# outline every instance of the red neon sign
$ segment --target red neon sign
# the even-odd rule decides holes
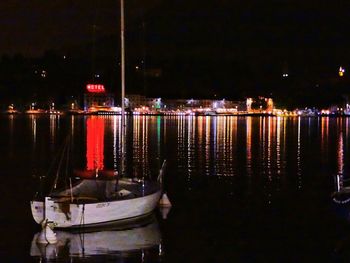
[[[105,91],[104,85],[100,84],[87,84],[86,87],[87,91],[93,93],[104,93]]]

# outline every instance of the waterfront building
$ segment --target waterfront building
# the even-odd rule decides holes
[[[131,109],[139,108],[140,107],[145,106],[147,105],[146,101],[146,97],[142,95],[136,94],[127,94],[126,97],[128,101],[128,107]]]
[[[100,84],[87,84],[86,87],[86,91],[84,94],[84,109],[85,111],[89,111],[93,109],[104,108],[110,108],[114,107],[114,95],[106,92],[104,85]]]
[[[128,94],[126,97],[126,104],[128,108],[138,114],[147,113],[154,113],[161,112],[166,113],[199,114],[209,115],[213,114],[237,114],[249,112],[252,106],[253,102],[257,101],[250,98],[240,101],[233,101],[224,99],[218,100],[205,99],[201,100],[193,99],[172,99],[152,98],[148,98],[142,95],[136,94]],[[273,99],[260,97],[259,96],[260,104],[264,103],[264,107],[261,107],[266,111],[272,111],[273,107]]]
[[[246,101],[233,101],[225,100],[225,108],[230,109],[237,109],[237,111],[242,112],[248,111],[247,110],[247,106]]]
[[[246,103],[247,108],[247,112],[254,113],[266,113],[264,112],[270,113],[268,112],[272,113],[274,108],[274,106],[273,99],[260,96],[257,98],[247,98]]]

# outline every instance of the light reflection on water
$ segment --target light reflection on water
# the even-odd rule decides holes
[[[299,117],[298,119],[298,130],[297,147],[297,173],[298,181],[297,186],[298,184],[298,189],[301,189],[302,187],[302,181],[301,164],[301,142],[300,123],[301,119]]]
[[[349,156],[349,118],[302,118],[214,116],[134,116],[127,119],[126,164],[130,176],[155,178],[163,159],[167,159],[166,188],[175,208],[169,213],[169,219],[175,226],[167,225],[164,230],[176,233],[183,227],[185,236],[189,232],[196,234],[209,233],[201,242],[207,245],[215,244],[205,240],[214,237],[221,250],[227,246],[226,242],[221,242],[215,231],[231,232],[239,231],[242,223],[248,234],[261,241],[272,232],[266,233],[259,225],[270,226],[266,222],[283,225],[284,236],[294,236],[296,242],[312,248],[312,244],[307,242],[302,233],[297,237],[293,230],[314,228],[318,231],[331,231],[332,227],[325,227],[318,218],[332,218],[324,206],[333,189],[332,175],[339,173],[348,178],[350,161]],[[103,144],[103,150],[93,153],[91,161],[102,160],[104,169],[120,170],[121,152],[120,116],[31,116],[9,116],[3,117],[0,129],[4,135],[0,140],[3,157],[0,161],[3,168],[3,176],[16,191],[10,191],[5,187],[1,188],[6,200],[20,197],[11,195],[21,190],[28,200],[32,196],[34,189],[33,179],[26,179],[23,172],[24,166],[31,176],[33,169],[45,171],[68,133],[72,136],[74,158],[78,166],[87,169],[88,134],[89,128],[88,121],[96,117],[104,128],[99,142]],[[195,245],[186,240],[180,240],[168,233],[170,250],[183,242],[190,248]],[[27,202],[18,211],[20,219],[32,224]],[[248,243],[254,247],[254,243],[245,237],[226,237],[233,245]],[[204,224],[206,231],[199,232],[195,224]],[[288,220],[288,216],[300,222],[299,226]],[[262,222],[255,218],[257,214],[267,220]],[[322,232],[325,236],[332,237],[333,232]],[[33,187],[23,188],[24,183]],[[208,218],[208,224],[201,218]],[[171,254],[176,260],[177,253]],[[226,227],[221,231],[221,223]],[[250,221],[246,221],[244,216],[249,217]],[[269,244],[276,245],[271,239]],[[216,228],[209,229],[215,223]],[[225,250],[223,255],[231,253]],[[305,215],[311,213],[310,219]],[[189,223],[189,227],[183,226]],[[203,252],[203,248],[197,250]]]
[[[286,122],[283,118],[258,118],[249,117],[245,118],[235,117],[200,117],[196,118],[190,117],[181,117],[178,121],[178,128],[177,145],[179,163],[181,168],[187,169],[189,176],[196,169],[200,169],[206,176],[234,176],[240,174],[239,161],[245,160],[246,172],[249,177],[253,174],[255,166],[254,162],[259,156],[261,172],[267,175],[268,179],[271,180],[271,175],[283,173],[285,166],[285,151],[286,147],[285,143],[286,133],[285,134]],[[244,145],[241,140],[245,141]]]
[[[9,141],[9,157],[12,158],[14,157],[14,134],[13,136],[14,130],[14,117],[15,116],[11,115],[9,117],[9,139],[8,137]]]
[[[327,118],[321,118],[321,151],[323,152],[327,152],[328,150],[328,145],[329,127],[329,119]],[[326,154],[325,154],[321,156],[323,156],[323,161],[326,162],[328,161],[328,155]]]
[[[329,153],[334,150],[332,141],[337,140],[337,163],[338,170],[332,171],[342,173],[348,166],[341,163],[347,153],[349,129],[349,119],[311,118],[253,117],[221,116],[216,117],[204,116],[195,117],[191,116],[168,117],[152,116],[132,116],[127,125],[127,133],[126,164],[130,176],[141,177],[148,177],[153,175],[160,166],[163,159],[170,159],[187,181],[190,188],[193,177],[199,176],[226,178],[244,176],[252,177],[261,176],[266,182],[266,186],[273,184],[278,187],[280,179],[287,174],[287,165],[291,166],[297,177],[297,187],[302,189],[303,168],[310,145],[320,154],[312,158],[320,159],[321,163],[327,164],[334,161]],[[67,128],[72,136],[74,142],[85,140],[86,161],[85,168],[90,169],[98,162],[100,168],[120,169],[121,149],[120,116],[112,116],[102,117],[92,116],[84,117],[70,116]],[[49,117],[49,144],[51,148],[50,152],[57,150],[62,134],[60,127],[65,118],[53,115]],[[38,134],[43,127],[38,127],[38,121],[41,126],[46,125],[39,116],[29,115],[32,138],[31,143],[33,156],[39,151],[36,147],[44,138]],[[12,115],[9,119],[9,128],[12,137],[14,122]],[[78,154],[82,154],[81,150],[74,146]],[[101,131],[101,135],[97,136],[96,129]],[[88,125],[93,119],[96,125]],[[92,153],[88,154],[90,149],[95,149]],[[96,141],[96,136],[101,138]],[[93,136],[88,136],[92,132]]]
[[[143,177],[148,178],[149,174],[149,166],[148,168],[149,160],[149,146],[148,148],[149,139],[148,135],[149,129],[149,118],[144,116],[140,117],[133,117],[133,129],[132,136],[133,134],[132,148],[132,173],[135,177],[139,177],[139,178]]]

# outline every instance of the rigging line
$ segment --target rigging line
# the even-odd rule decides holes
[[[85,203],[83,203],[82,212],[80,220],[80,225],[78,226],[82,227],[85,223],[84,217],[85,211]]]
[[[67,189],[67,185],[68,171],[70,157],[71,145],[70,141],[70,137],[68,137],[67,144],[68,144],[67,149],[66,160],[65,175],[65,185]]]
[[[124,0],[120,0],[120,34],[121,56],[121,106],[122,110],[121,115],[121,176],[124,176],[125,170],[125,137],[125,31],[124,6]]]
[[[141,38],[142,46],[142,54],[143,58],[142,65],[143,85],[143,95],[147,97],[147,90],[146,73],[146,46],[145,48],[146,42],[146,28],[145,21],[143,21],[142,24],[142,34]]]
[[[85,203],[83,203],[82,212],[81,219],[80,217],[79,233],[79,237],[81,244],[83,257],[85,253],[85,244],[84,239],[85,237],[84,232],[81,232],[82,227],[85,225],[84,215],[85,213]]]
[[[93,9],[95,10],[93,18],[92,33],[92,41],[91,60],[92,58],[91,68],[92,78],[93,82],[95,82],[95,78],[96,72],[95,74],[96,66],[96,32],[98,28],[97,23],[98,10],[97,1],[94,1],[93,6],[94,4]]]
[[[103,197],[105,197],[104,192],[104,191],[103,187],[99,187],[99,184],[97,180],[95,180],[95,186],[97,190],[97,194]]]
[[[54,183],[50,192],[51,195],[54,189],[55,190],[57,186],[59,176],[60,172],[60,169],[64,158],[64,154],[66,150],[68,142],[69,137],[67,136],[66,140],[64,144],[63,150],[62,151],[60,160],[57,168],[56,175],[54,182]]]
[[[71,202],[73,202],[73,197],[72,184],[72,180],[70,176],[69,180],[70,184],[70,192]]]
[[[48,176],[56,163],[58,159],[62,154],[63,150],[64,152],[65,142],[60,148],[58,151],[58,152],[55,156],[53,162],[51,162],[51,164],[47,172],[46,173],[45,177],[49,177]]]
[[[34,196],[34,199],[38,197],[38,196],[43,194],[44,190],[44,186],[46,182],[43,182],[42,177],[44,180],[48,180],[49,176],[50,175],[58,160],[64,150],[65,143],[59,149],[57,153],[55,154],[54,158],[49,167],[47,171],[43,177],[39,176],[40,182],[40,184],[39,191],[36,192]],[[54,189],[51,189],[51,194],[53,190]]]

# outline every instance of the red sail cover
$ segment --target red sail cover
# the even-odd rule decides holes
[[[116,171],[110,170],[74,170],[74,176],[84,179],[91,179],[95,178],[102,179],[115,179],[118,174]],[[96,175],[97,173],[97,177]]]

